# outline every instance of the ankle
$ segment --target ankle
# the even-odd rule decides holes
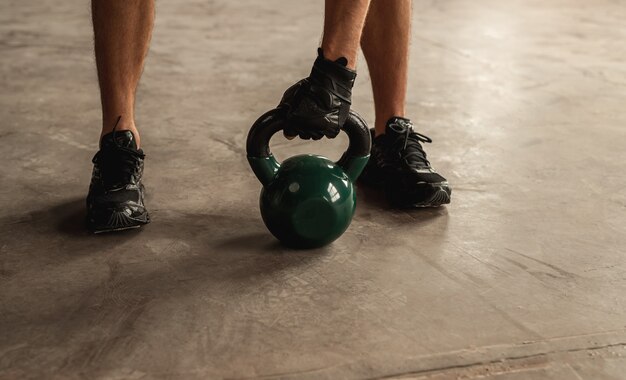
[[[341,59],[345,59],[346,61],[344,66],[349,70],[356,71],[357,50],[351,49],[341,49],[333,44],[326,43],[321,46],[319,50],[323,52],[323,58],[329,61],[334,62]]]
[[[375,123],[375,137],[377,137],[384,134],[385,132],[386,125],[384,124]]]

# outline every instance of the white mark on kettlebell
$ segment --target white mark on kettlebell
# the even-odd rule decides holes
[[[294,182],[290,184],[288,188],[290,192],[294,193],[298,191],[300,189],[300,185],[296,182]]]

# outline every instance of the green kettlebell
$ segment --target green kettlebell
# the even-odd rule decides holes
[[[294,156],[280,164],[271,153],[269,147],[269,141],[274,134],[284,128],[284,110],[274,109],[261,116],[252,127],[247,137],[247,157],[252,169],[263,186],[260,198],[260,208],[263,221],[271,233],[285,245],[295,248],[317,248],[328,244],[340,237],[350,225],[356,207],[356,192],[353,184],[361,173],[369,158],[371,143],[371,136],[366,122],[357,114],[352,111],[342,130],[349,136],[349,147],[338,162],[334,162],[322,156],[309,154]]]

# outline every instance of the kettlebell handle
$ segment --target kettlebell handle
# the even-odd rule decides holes
[[[248,160],[255,174],[264,186],[270,184],[281,165],[270,152],[269,143],[273,135],[284,128],[286,109],[276,108],[262,115],[253,125],[248,134],[246,147]],[[369,158],[371,146],[371,135],[366,123],[356,112],[351,111],[342,129],[349,137],[349,146],[337,163],[354,183],[363,170]]]

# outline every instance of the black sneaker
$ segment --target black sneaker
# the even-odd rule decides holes
[[[386,192],[389,202],[395,207],[436,207],[450,203],[451,190],[446,179],[439,174],[431,167],[421,143],[431,143],[432,139],[414,131],[411,120],[394,116],[387,122],[385,134],[373,138],[373,142],[370,159],[360,179],[364,184],[382,189]]]
[[[133,135],[131,131],[115,131],[104,136],[101,141],[99,150],[93,158],[94,168],[87,198],[87,216],[86,223],[89,230],[95,233],[123,230],[137,228],[149,222],[149,216],[144,204],[144,187],[141,181],[143,170],[144,154],[142,150],[138,149]]]

